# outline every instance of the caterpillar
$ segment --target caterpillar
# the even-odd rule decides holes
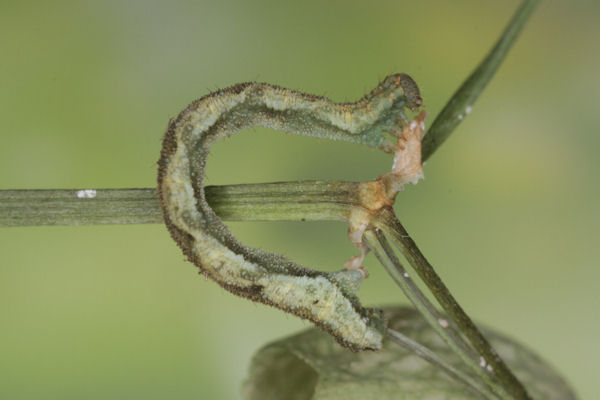
[[[355,103],[336,103],[324,97],[306,94],[265,83],[241,83],[209,94],[193,102],[174,119],[170,121],[163,139],[158,171],[158,192],[165,223],[172,237],[188,259],[198,267],[203,274],[234,294],[278,308],[312,322],[329,333],[342,345],[355,351],[380,348],[385,334],[385,321],[380,311],[362,306],[356,294],[357,287],[364,277],[360,270],[346,269],[336,272],[322,272],[302,266],[280,255],[249,247],[239,241],[210,207],[205,197],[204,180],[206,161],[211,144],[246,128],[257,126],[272,128],[296,134],[362,144],[389,152],[393,151],[394,145],[384,134],[397,135],[408,122],[404,113],[405,109],[415,111],[423,104],[416,84],[407,74],[395,74],[387,77],[369,93]]]

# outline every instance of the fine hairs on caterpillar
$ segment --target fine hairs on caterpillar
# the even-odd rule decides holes
[[[187,257],[204,274],[232,293],[269,305],[311,321],[334,336],[340,344],[353,350],[380,349],[385,332],[385,321],[379,311],[362,306],[355,292],[366,274],[359,268],[362,257],[339,272],[322,272],[299,265],[281,255],[249,247],[237,240],[206,201],[204,185],[205,164],[212,143],[249,127],[261,126],[296,134],[362,144],[389,152],[400,151],[412,146],[400,145],[403,133],[411,126],[404,113],[405,109],[416,111],[422,103],[417,84],[406,74],[395,74],[388,77],[369,93],[355,103],[335,103],[326,98],[302,93],[264,83],[242,83],[207,95],[193,102],[169,123],[163,142],[158,172],[158,191],[165,222],[172,236]],[[351,239],[360,247],[360,236],[368,224],[368,210],[357,211],[355,221],[351,221]],[[397,181],[398,171],[392,171],[373,182]],[[398,144],[390,141],[384,134],[400,137]],[[418,144],[420,174],[420,134]]]

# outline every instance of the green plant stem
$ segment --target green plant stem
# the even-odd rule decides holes
[[[416,354],[425,360],[443,369],[446,373],[470,387],[486,399],[490,399],[492,400],[497,398],[488,388],[482,385],[464,372],[456,368],[451,364],[431,350],[397,331],[393,329],[388,329],[388,339],[400,346]]]
[[[432,328],[475,374],[488,386],[503,399],[510,399],[508,393],[497,383],[486,372],[479,364],[471,349],[454,330],[454,324],[442,318],[431,302],[427,298],[410,277],[400,262],[380,229],[365,231],[365,238],[369,248],[386,269],[407,297]],[[495,396],[488,396],[488,398],[495,398]]]
[[[372,220],[373,225],[389,236],[424,282],[445,311],[456,324],[479,354],[483,357],[487,365],[493,369],[493,373],[514,399],[530,399],[524,387],[509,369],[487,340],[458,303],[409,235],[395,215],[391,208],[382,208]]]
[[[454,94],[436,118],[424,137],[422,145],[422,160],[426,161],[440,146],[471,111],[472,106],[491,79],[515,42],[538,2],[538,0],[525,0],[521,4],[499,39],[488,54]]]
[[[84,197],[84,191],[76,189],[42,190],[0,190],[0,227],[19,226],[70,225],[128,224],[162,223],[163,219],[158,200],[156,189],[146,188],[142,189],[96,189],[92,198]],[[290,220],[296,221],[325,220],[345,221],[350,208],[358,204],[355,193],[358,184],[353,182],[332,182],[306,181],[242,185],[210,186],[206,187],[206,196],[210,205],[221,218],[232,221],[261,221]]]
[[[56,190],[0,190],[0,227],[8,227],[54,225],[82,225],[162,223],[162,214],[159,206],[156,189],[103,189],[93,192],[75,189],[60,189]],[[83,197],[93,195],[93,198]]]
[[[414,282],[403,266],[380,229],[370,229],[365,232],[366,242],[369,248],[415,307],[420,312],[435,331],[458,353],[465,354],[469,359],[473,359],[474,355],[470,351],[469,346],[464,342],[460,336],[454,333],[452,321],[447,321],[449,325],[445,328],[442,326],[446,321],[440,314],[436,308]]]

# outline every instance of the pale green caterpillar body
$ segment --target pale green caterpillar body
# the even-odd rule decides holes
[[[361,306],[355,292],[364,275],[358,270],[344,270],[337,272],[323,272],[303,267],[282,256],[249,247],[238,241],[211,208],[205,199],[204,180],[206,159],[212,143],[248,127],[259,126],[277,129],[291,133],[363,144],[390,152],[393,146],[384,133],[396,134],[408,123],[403,109],[415,110],[422,104],[417,86],[407,74],[395,74],[388,77],[367,95],[355,103],[335,103],[323,97],[309,95],[263,83],[242,83],[207,95],[192,103],[170,122],[163,141],[158,173],[158,191],[166,225],[172,236],[189,260],[199,267],[201,272],[232,293],[275,307],[311,321],[333,335],[339,343],[353,350],[379,349],[385,334],[385,321],[379,311]]]

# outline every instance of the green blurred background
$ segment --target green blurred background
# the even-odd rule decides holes
[[[154,186],[161,137],[169,119],[192,100],[218,88],[249,80],[265,81],[345,101],[356,100],[390,72],[408,72],[420,85],[431,119],[488,50],[518,5],[518,1],[219,1],[1,1],[0,10],[0,188],[117,188]],[[396,207],[400,218],[471,316],[529,345],[562,372],[583,399],[598,397],[600,345],[598,238],[600,90],[599,5],[598,1],[543,1],[504,65],[455,135],[426,163],[426,180],[400,194]],[[265,343],[310,325],[276,310],[240,299],[198,276],[161,225],[133,226],[53,227],[0,229],[0,399],[106,399],[111,398],[236,399],[252,353]],[[390,157],[352,144],[327,142],[255,128],[216,145],[209,160],[208,184],[307,179],[369,180],[390,169]],[[348,243],[342,223],[230,223],[235,233],[246,243],[285,254],[306,265],[332,270],[357,251]],[[360,294],[366,303],[379,305],[406,301],[372,257],[365,262],[371,273]]]

